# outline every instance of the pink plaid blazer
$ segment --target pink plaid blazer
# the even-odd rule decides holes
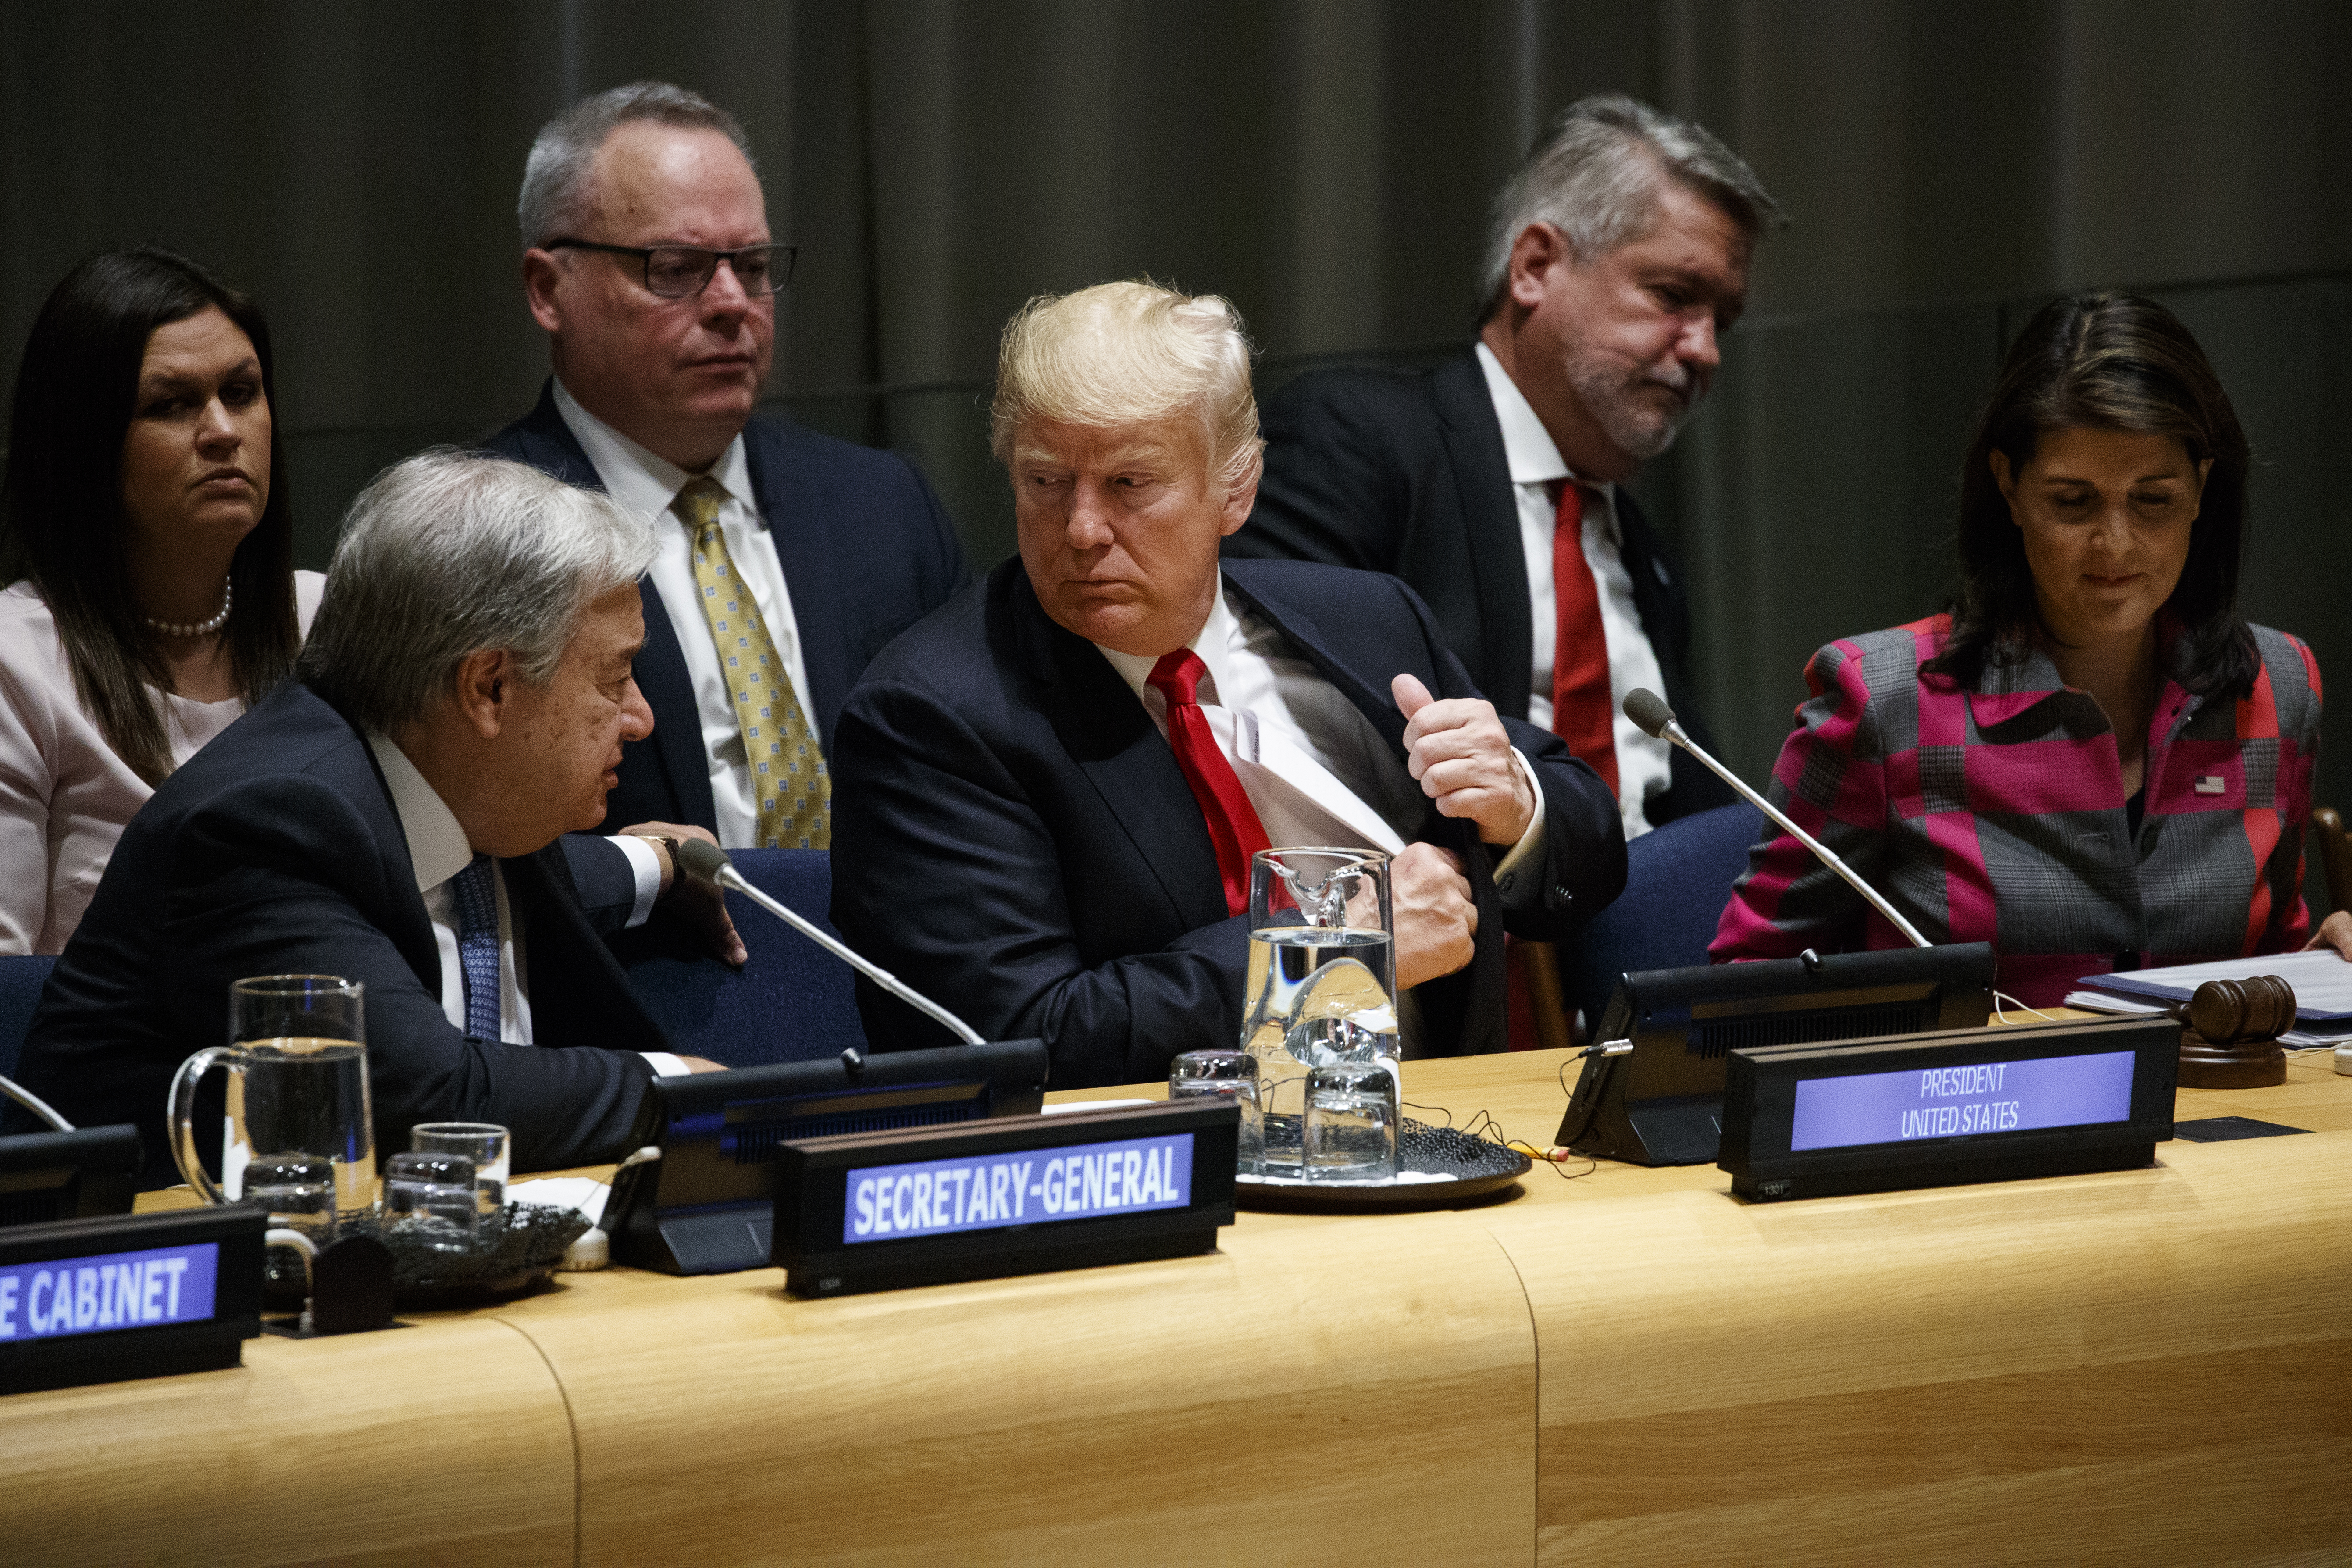
[[[1772,803],[1839,855],[1933,942],[1990,942],[1998,954],[2000,988],[2032,1005],[2056,1003],[2083,975],[2294,949],[2307,938],[2310,916],[2301,896],[2302,852],[2321,722],[2321,681],[2310,649],[2292,635],[2253,627],[2262,667],[2252,691],[2235,701],[2201,700],[2168,678],[2150,722],[2140,830],[2130,833],[2114,733],[2095,700],[2064,686],[2046,656],[1986,672],[1974,691],[1917,670],[1945,645],[1950,619],[1944,616],[1825,646],[1806,668],[1810,690],[1766,789]],[[1709,956],[1716,962],[1792,956],[1808,946],[1826,951],[1904,946],[1902,935],[1794,839],[1769,826],[1721,917]]]

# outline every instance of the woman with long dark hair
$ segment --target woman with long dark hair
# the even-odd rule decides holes
[[[196,264],[156,248],[103,254],[75,268],[52,292],[32,327],[16,384],[6,468],[0,488],[0,952],[57,953],[80,921],[122,827],[168,773],[289,673],[322,579],[291,571],[292,517],[273,424],[272,360],[267,325],[252,302]]]
[[[2301,856],[2320,730],[2321,680],[2310,649],[2295,637],[2247,624],[2236,607],[2250,449],[2230,401],[2192,335],[2162,306],[2133,296],[2091,295],[2054,302],[2033,317],[2011,350],[1962,470],[1958,592],[1948,614],[1825,646],[1805,671],[1811,690],[1768,785],[1773,803],[1840,855],[1933,941],[1992,942],[2002,988],[2034,1006],[2059,1001],[2079,978],[2097,973],[2294,949],[2309,934]],[[1716,962],[1905,943],[1900,934],[1790,836],[1770,830],[1752,852],[1709,950]],[[2338,920],[2326,933],[2341,947],[2352,921]]]

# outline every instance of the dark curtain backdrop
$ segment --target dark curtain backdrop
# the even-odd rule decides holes
[[[2352,425],[2352,205],[2341,193],[2352,142],[2352,8],[2326,0],[1994,0],[1967,7],[1915,0],[875,0],[762,5],[739,0],[37,5],[0,0],[0,338],[10,366],[38,301],[75,258],[147,239],[187,250],[257,291],[278,335],[280,406],[306,563],[322,563],[346,500],[382,463],[425,444],[478,437],[529,405],[545,365],[517,282],[514,189],[535,127],[577,94],[648,75],[695,86],[746,120],[779,233],[803,249],[780,321],[775,405],[821,428],[908,452],[926,468],[983,565],[1010,550],[1010,505],[985,453],[985,390],[1001,323],[1030,294],[1139,273],[1234,299],[1263,348],[1262,387],[1321,359],[1423,363],[1465,339],[1487,197],[1549,112],[1579,93],[1618,88],[1698,117],[1746,154],[1797,220],[1760,253],[1750,309],[1712,401],[1638,486],[1688,555],[1698,605],[1704,700],[1732,759],[1752,775],[1769,767],[1815,645],[1931,610],[1942,588],[1959,450],[2006,334],[2053,292],[2120,284],[2157,292],[2204,338],[2261,453],[2245,603],[2253,616],[2305,634],[2338,679],[2352,680],[2339,552],[2352,503],[2332,464]],[[2352,731],[2336,720],[2321,798],[2352,801]]]

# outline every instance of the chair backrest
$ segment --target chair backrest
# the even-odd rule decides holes
[[[20,1049],[41,994],[57,960],[52,956],[30,955],[0,955],[0,1076],[14,1077]]]
[[[1626,889],[1577,936],[1563,944],[1562,975],[1565,1004],[1583,1011],[1587,1028],[1597,1026],[1619,975],[1625,972],[1704,964],[1723,909],[1765,821],[1760,813],[1743,802],[1671,821],[1629,844]]]
[[[751,957],[743,970],[735,972],[676,932],[650,928],[615,942],[634,991],[680,1054],[706,1057],[730,1067],[823,1058],[866,1044],[856,1006],[853,971],[784,922],[738,895],[728,905]],[[830,896],[830,857],[824,851],[738,849],[730,858],[745,879],[833,935],[826,917]]]
[[[2348,832],[2340,811],[2331,806],[2318,806],[2310,815],[2319,840],[2326,874],[2326,900],[2314,898],[2306,876],[2305,897],[2314,911],[2315,923],[2329,908],[2352,910],[2352,832]]]

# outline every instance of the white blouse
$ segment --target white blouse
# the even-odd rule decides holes
[[[51,612],[27,581],[0,591],[0,954],[58,953],[89,904],[121,832],[153,791],[112,751],[92,719],[82,710]],[[239,698],[207,703],[165,694],[166,734],[176,768],[245,711]],[[317,609],[324,579],[315,572],[294,574],[299,624],[305,636]]]

